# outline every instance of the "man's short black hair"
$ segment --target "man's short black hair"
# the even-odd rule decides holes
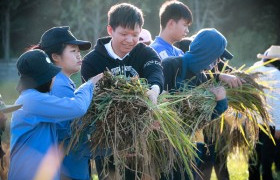
[[[135,6],[131,4],[125,3],[120,3],[122,4],[118,4],[111,7],[108,13],[108,25],[110,25],[113,29],[114,30],[119,26],[123,27],[124,28],[134,29],[135,27],[135,25],[139,25],[140,28],[142,28],[144,21],[143,14],[141,10]]]
[[[175,20],[176,22],[183,18],[183,19],[187,20],[190,25],[192,22],[192,13],[188,6],[187,6],[181,2],[174,0],[172,1],[168,1],[163,4],[160,9],[159,15],[160,19],[160,23],[163,30],[166,26],[168,21],[171,19]]]

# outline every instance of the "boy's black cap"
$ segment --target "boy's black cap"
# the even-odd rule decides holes
[[[91,48],[91,44],[89,41],[85,41],[79,40],[71,33],[70,28],[71,27],[66,26],[63,26],[59,27],[54,27],[46,31],[42,36],[40,41],[40,45],[43,50],[51,47],[58,44],[65,44],[78,45],[80,50],[88,50]]]
[[[62,70],[58,67],[51,63],[50,59],[44,51],[36,49],[36,50],[27,51],[18,58],[17,65],[18,72],[20,76],[20,79],[18,84],[18,88],[20,87],[24,87],[25,89],[34,88],[35,88],[48,82]]]
[[[174,45],[183,51],[184,53],[189,50],[189,47],[192,41],[192,39],[190,38],[184,38],[184,39],[180,41],[175,43]],[[222,60],[223,59],[231,60],[234,57],[226,48],[221,56]]]

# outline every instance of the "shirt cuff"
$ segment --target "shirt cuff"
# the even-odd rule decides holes
[[[157,85],[152,85],[151,87],[151,91],[152,90],[158,94],[160,94],[160,87]]]

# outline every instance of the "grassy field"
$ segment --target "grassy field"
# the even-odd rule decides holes
[[[228,164],[227,164],[231,180],[247,180],[248,178],[248,165],[243,156],[237,155],[230,155],[228,159]],[[217,180],[214,170],[212,172],[211,180]]]
[[[248,167],[247,163],[243,157],[238,155],[231,155],[228,159],[228,167],[230,176],[230,180],[247,180],[248,178]],[[211,180],[217,180],[214,170],[213,169],[211,176]],[[95,174],[92,176],[93,180],[98,180],[98,176]]]

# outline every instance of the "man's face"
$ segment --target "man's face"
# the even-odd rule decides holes
[[[115,28],[115,31],[109,24],[107,27],[108,34],[112,37],[112,47],[114,51],[118,56],[123,57],[128,53],[135,47],[139,40],[139,35],[141,31],[141,27],[139,25],[135,25],[135,28],[133,29],[126,28],[119,26]]]
[[[172,27],[173,37],[174,41],[176,42],[181,40],[188,35],[189,31],[189,27],[190,25],[188,21],[182,18],[176,22],[175,20],[174,23]]]

